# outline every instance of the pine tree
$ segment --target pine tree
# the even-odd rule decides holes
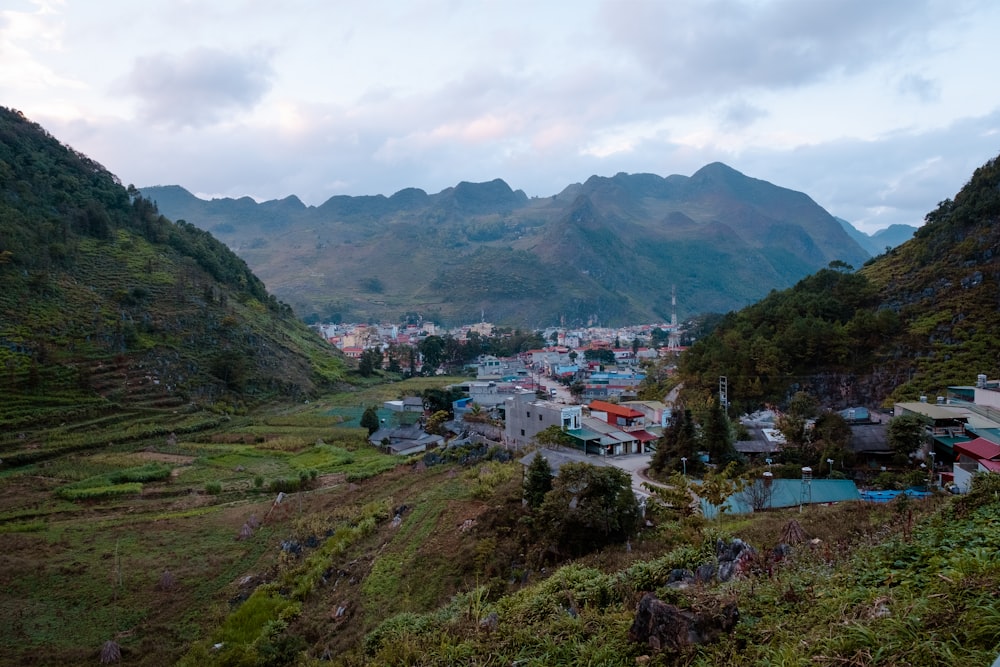
[[[697,455],[695,424],[690,410],[678,407],[673,412],[663,435],[659,440],[650,466],[653,471],[658,473],[666,471],[679,471],[685,469],[689,472],[694,473],[699,472],[702,467]],[[686,458],[686,463],[680,460]]]
[[[524,496],[527,503],[533,509],[541,506],[546,493],[552,489],[552,473],[549,462],[537,451],[527,470],[524,483]]]
[[[710,407],[701,431],[702,449],[709,453],[710,459],[713,463],[724,465],[739,458],[734,446],[734,439],[731,424],[720,401],[716,398]]]

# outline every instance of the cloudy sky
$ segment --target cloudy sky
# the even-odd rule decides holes
[[[20,111],[135,186],[178,184],[201,196],[251,196],[261,201],[294,194],[316,206],[334,194],[390,194],[408,186],[434,193],[459,182],[501,179],[533,196],[549,196],[594,174],[609,176],[619,172],[689,175],[708,162],[721,161],[753,177],[807,193],[828,210],[869,233],[895,223],[918,225],[937,202],[956,193],[976,167],[1000,153],[1000,91],[995,72],[999,57],[1000,4],[994,0],[483,0],[282,0],[4,0],[0,7],[0,104]]]

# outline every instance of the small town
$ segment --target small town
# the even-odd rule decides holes
[[[674,318],[672,323],[618,328],[548,329],[537,334],[551,345],[510,356],[479,355],[459,369],[470,380],[447,387],[458,396],[447,408],[447,419],[435,418],[431,406],[418,395],[385,402],[379,411],[378,427],[370,432],[369,441],[387,453],[404,456],[464,445],[498,446],[515,451],[541,451],[556,475],[562,462],[573,461],[624,468],[633,476],[633,490],[640,500],[648,496],[651,482],[645,473],[676,407],[669,395],[660,400],[639,400],[646,373],[656,367],[669,374],[682,348],[683,331]],[[767,483],[766,507],[734,493],[722,511],[743,512],[778,507],[857,500],[887,503],[902,493],[919,499],[937,489],[955,493],[966,493],[976,472],[1000,472],[1000,382],[979,374],[973,385],[948,387],[948,395],[896,403],[890,407],[858,405],[836,411],[850,429],[848,447],[853,464],[827,457],[815,469],[803,465],[793,479],[774,477],[787,444],[778,423],[783,416],[778,410],[760,410],[739,419],[741,437],[733,442],[734,451],[750,469],[762,471],[759,483]],[[414,350],[415,368],[426,374],[455,374],[437,351],[448,338],[461,346],[496,335],[500,329],[486,322],[442,331],[430,323],[421,325],[316,325],[321,335],[351,358],[378,353],[378,369],[407,356],[398,350]],[[920,421],[920,438],[902,460],[889,439],[889,423],[898,417]],[[702,511],[711,514],[720,510],[702,499]],[[720,377],[719,393],[726,401],[726,378]],[[715,467],[706,452],[699,452],[700,462]],[[903,476],[912,483],[897,489]],[[553,428],[563,436],[552,442]],[[891,471],[903,474],[896,478],[883,474]],[[533,453],[521,462],[528,466]]]

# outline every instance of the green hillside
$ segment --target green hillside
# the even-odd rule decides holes
[[[820,397],[831,407],[874,406],[889,398],[899,400],[945,395],[948,386],[973,384],[979,372],[995,377],[1000,369],[1000,165],[994,159],[978,170],[956,196],[941,203],[911,240],[870,261],[856,273],[836,264],[804,279],[790,289],[773,293],[758,303],[725,317],[713,335],[699,342],[682,358],[682,374],[689,391],[710,392],[722,375],[728,378],[731,402],[739,409],[752,409],[764,402],[783,402],[796,390],[804,389]]]
[[[8,433],[35,425],[91,417],[121,407],[175,410],[180,406],[217,404],[226,410],[276,397],[305,397],[342,379],[346,367],[341,357],[295,318],[288,306],[274,299],[242,260],[207,233],[191,225],[168,221],[152,204],[87,157],[63,145],[15,111],[0,108],[0,384],[0,422]]]

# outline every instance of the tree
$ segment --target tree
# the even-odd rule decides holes
[[[816,398],[807,392],[799,391],[794,394],[790,400],[787,413],[792,416],[805,419],[809,419],[817,415],[818,407],[818,402]]]
[[[650,466],[653,471],[659,473],[677,471],[686,469],[689,473],[699,473],[703,466],[697,454],[697,444],[694,421],[690,410],[682,407],[676,407],[672,413],[666,429],[657,443],[655,453],[651,461]],[[688,461],[681,461],[684,457]]]
[[[679,472],[674,472],[670,476],[666,486],[655,485],[645,482],[642,485],[656,502],[647,504],[647,510],[678,512],[684,516],[692,516],[697,506],[697,498],[694,494],[690,479]]]
[[[817,417],[813,431],[813,448],[818,457],[814,463],[823,463],[826,459],[837,460],[849,464],[853,461],[855,455],[850,449],[852,434],[850,426],[840,414],[835,412],[827,412]],[[833,471],[828,467],[828,473]]]
[[[370,436],[380,428],[380,420],[374,407],[369,406],[363,413],[360,420],[360,426],[368,430],[368,435]]]
[[[925,438],[925,428],[924,423],[918,415],[906,414],[892,419],[889,424],[887,437],[889,446],[895,453],[899,457],[907,458],[923,445]]]
[[[551,491],[546,494],[540,509],[541,525],[545,535],[556,543],[561,550],[573,556],[582,555],[607,544],[624,542],[637,528],[639,520],[639,508],[631,486],[631,476],[623,470],[613,467],[600,467],[582,463],[566,463],[560,469]]]
[[[698,490],[699,495],[711,504],[716,507],[720,515],[727,510],[725,503],[734,494],[742,492],[748,481],[736,475],[737,464],[734,460],[722,469],[717,468],[705,474]]]
[[[482,406],[479,404],[474,402],[469,405],[467,410],[464,415],[464,421],[479,422],[486,421]]]
[[[395,344],[390,344],[389,349],[389,356],[387,370],[391,373],[400,373],[402,370],[400,363],[400,352],[398,348]]]
[[[791,463],[797,463],[807,460],[812,460],[816,457],[811,444],[811,430],[807,428],[807,423],[804,418],[786,414],[779,417],[775,424],[784,439],[784,445],[782,449],[782,454],[785,461]]]
[[[651,333],[651,346],[658,348],[666,345],[669,339],[669,334],[660,327],[655,327]]]
[[[249,371],[249,365],[245,356],[234,350],[226,350],[217,354],[211,363],[211,373],[225,384],[228,389],[239,392],[243,392]]]
[[[615,364],[615,356],[613,351],[609,349],[588,349],[584,351],[584,358],[588,361],[592,361],[607,365],[611,365]]]
[[[524,483],[524,496],[528,506],[534,509],[541,506],[545,496],[553,487],[552,478],[552,470],[547,460],[537,451],[526,472]]]
[[[380,350],[370,348],[363,351],[359,360],[359,373],[364,377],[369,377],[376,371],[381,369],[382,361],[382,354]]]
[[[534,437],[534,441],[538,444],[544,447],[553,447],[557,448],[570,446],[572,442],[572,438],[558,426],[554,425],[550,425],[538,433]]]
[[[569,390],[575,401],[579,401],[586,389],[586,388],[583,382],[579,380],[575,380],[569,387]]]
[[[446,431],[444,424],[448,421],[450,417],[448,412],[441,410],[433,413],[428,419],[424,431],[430,434],[439,435],[444,435]]]
[[[772,480],[767,480],[756,477],[752,477],[748,475],[743,480],[742,498],[755,512],[764,510],[770,507],[773,494],[773,487]]]
[[[425,389],[422,393],[422,398],[425,409],[432,413],[439,411],[443,411],[450,415],[453,415],[453,402],[463,397],[463,391],[457,387],[447,388],[440,388],[434,387]]]
[[[424,366],[429,367],[432,374],[441,364],[444,359],[445,347],[445,342],[443,338],[435,335],[430,335],[420,341],[418,347],[423,359]]]
[[[731,424],[717,396],[712,402],[702,424],[701,439],[702,449],[708,452],[712,462],[722,465],[738,460],[738,454],[735,449],[732,428]]]

